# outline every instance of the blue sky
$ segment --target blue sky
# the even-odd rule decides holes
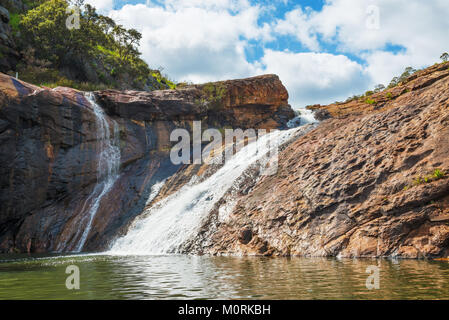
[[[267,73],[277,73],[289,91],[291,104],[295,109],[317,103],[323,104],[344,99],[351,95],[361,93],[380,83],[387,84],[392,77],[399,74],[407,66],[421,68],[437,62],[441,53],[449,50],[449,18],[449,7],[446,0],[330,0],[324,1],[294,0],[145,0],[87,0],[105,14],[109,15],[127,27],[137,28],[143,35],[140,48],[144,58],[151,67],[164,67],[163,72],[176,81],[202,82],[246,77]]]

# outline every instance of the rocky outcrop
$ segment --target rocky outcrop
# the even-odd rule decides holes
[[[246,192],[237,193],[236,204],[230,214],[223,218],[215,211],[188,250],[199,253],[365,257],[391,256],[410,258],[449,256],[449,64],[440,64],[420,72],[398,87],[373,95],[374,104],[353,101],[345,104],[314,107],[327,111],[333,117],[324,121],[315,129],[288,145],[280,154],[278,171],[276,175],[250,179],[245,184]]]
[[[346,102],[339,102],[324,106],[318,104],[309,106],[307,108],[316,112],[320,118],[324,114],[336,117],[342,117],[346,115],[366,114],[371,112],[382,111],[395,106],[393,102],[399,97],[407,93],[417,91],[423,88],[431,86],[434,82],[447,77],[449,74],[449,62],[436,64],[428,68],[416,72],[410,76],[402,83],[392,88],[386,89],[386,90]],[[321,119],[329,118],[325,116]]]
[[[74,250],[79,241],[86,222],[87,209],[92,205],[92,194],[99,183],[98,172],[99,153],[101,142],[98,135],[97,120],[92,107],[83,92],[67,88],[48,89],[34,86],[0,73],[0,252],[41,252]],[[204,130],[209,127],[260,128],[282,128],[294,114],[287,102],[288,94],[276,75],[268,75],[254,78],[187,87],[183,89],[146,92],[127,91],[123,92],[108,90],[94,93],[98,103],[107,114],[107,123],[117,123],[120,149],[120,173],[110,192],[102,197],[83,250],[96,251],[106,248],[108,244],[145,206],[151,186],[157,181],[168,178],[179,170],[185,170],[185,166],[175,166],[170,162],[169,153],[172,144],[169,140],[171,130],[178,128],[191,129],[193,120],[202,120]]]
[[[264,75],[251,78],[188,86],[177,90],[145,92],[139,91],[123,91],[109,90],[96,93],[99,102],[106,107],[106,111],[113,116],[140,121],[152,121],[156,119],[170,121],[182,119],[195,120],[206,119],[205,124],[217,127],[250,128],[285,128],[286,123],[295,115],[288,103],[288,92],[276,75]]]

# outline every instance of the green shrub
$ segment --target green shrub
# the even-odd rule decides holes
[[[413,183],[415,185],[419,185],[424,183],[425,182],[424,179],[423,179],[420,177],[416,177]]]
[[[211,101],[212,102],[219,102],[223,99],[226,94],[226,86],[220,83],[205,83],[207,84],[203,85],[203,89],[202,89],[206,96],[207,100]]]
[[[19,26],[21,19],[20,15],[17,13],[13,13],[10,15],[10,19],[9,23],[13,32],[15,32],[19,31]]]
[[[391,92],[387,92],[386,94],[386,98],[390,100],[393,98],[391,97],[393,97]]]
[[[367,98],[364,102],[371,105],[375,104],[377,102],[373,99]]]
[[[433,175],[433,177],[437,180],[438,180],[444,177],[445,175],[446,174],[439,169],[435,169],[432,175]]]
[[[430,183],[437,180],[441,179],[445,177],[445,173],[439,169],[435,169],[431,175],[427,175],[427,176],[423,178],[421,177],[416,177],[413,182],[413,185],[420,185],[424,183]],[[410,187],[409,186],[407,186],[403,188],[406,190]]]

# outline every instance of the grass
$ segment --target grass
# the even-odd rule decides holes
[[[434,169],[434,171],[430,174],[424,177],[419,177],[419,176],[415,178],[412,185],[415,186],[416,186],[427,183],[431,183],[431,182],[439,180],[445,177],[446,175],[446,173],[439,169]],[[409,186],[405,186],[403,189],[404,191],[409,189],[411,187]]]
[[[433,175],[434,179],[438,180],[443,178],[445,175],[446,174],[439,169],[435,169],[433,173]]]
[[[104,84],[97,84],[89,82],[79,82],[67,79],[64,80],[61,80],[57,82],[47,83],[43,83],[39,85],[41,86],[50,88],[63,87],[67,87],[75,89],[82,91],[91,91],[106,90],[110,87]]]
[[[413,182],[414,185],[419,185],[424,183],[425,182],[423,178],[419,177],[416,177],[414,181]]]

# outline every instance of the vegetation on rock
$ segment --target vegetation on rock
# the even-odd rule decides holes
[[[127,29],[117,23],[112,19],[96,12],[95,8],[81,0],[74,1],[58,0],[28,2],[26,10],[18,11],[12,11],[10,23],[17,48],[21,56],[20,62],[12,72],[17,71],[22,80],[36,84],[50,87],[61,86],[68,86],[84,90],[89,90],[109,88],[146,90],[175,88],[174,84],[161,74],[160,70],[152,70],[140,57],[138,47],[142,36],[136,29]],[[72,4],[82,8],[79,13],[79,27],[68,28],[66,24],[67,20],[71,15],[76,14],[76,10],[72,10]]]
[[[375,104],[375,101],[367,97],[372,95],[386,90],[387,89],[391,89],[400,85],[405,84],[414,78],[416,73],[425,69],[415,69],[412,67],[406,67],[400,76],[394,76],[386,88],[383,84],[377,84],[373,90],[369,90],[364,93],[365,94],[355,95],[347,98],[344,102],[345,103],[358,100],[370,104]],[[449,53],[443,53],[440,57],[442,63],[446,63],[449,59]],[[386,96],[388,99],[392,99],[392,95],[391,92],[386,92]],[[334,104],[342,104],[343,102],[338,101]]]

